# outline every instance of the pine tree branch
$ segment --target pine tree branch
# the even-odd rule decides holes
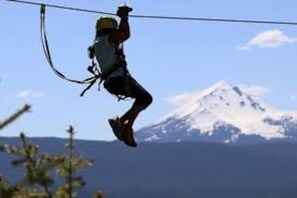
[[[9,124],[13,122],[17,119],[23,114],[27,112],[29,112],[29,111],[31,108],[31,106],[26,104],[27,105],[25,105],[19,110],[12,115],[10,117],[6,119],[2,122],[0,122],[0,130],[7,126]]]

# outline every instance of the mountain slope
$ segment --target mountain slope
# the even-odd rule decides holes
[[[138,141],[155,141],[160,142],[183,141],[193,141],[197,140],[221,142],[227,143],[250,142],[255,142],[268,140],[293,139],[297,136],[297,112],[283,112],[279,111],[267,104],[258,97],[246,93],[237,86],[232,86],[222,81],[207,89],[188,97],[184,104],[173,112],[165,116],[155,123],[140,129],[136,134]]]

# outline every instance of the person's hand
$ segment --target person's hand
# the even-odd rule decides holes
[[[117,16],[119,16],[121,18],[128,18],[129,12],[131,12],[133,9],[130,7],[124,4],[125,5],[120,5],[118,8],[117,12]]]

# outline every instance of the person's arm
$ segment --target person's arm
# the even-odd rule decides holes
[[[109,36],[109,40],[112,42],[119,43],[126,41],[130,36],[130,29],[128,19],[128,17],[124,18],[121,18],[120,25],[119,24],[119,29],[118,29],[113,33]]]
[[[126,41],[130,36],[130,29],[128,19],[129,12],[133,11],[131,10],[133,9],[125,5],[118,7],[117,15],[121,18],[121,19],[119,27],[115,32],[110,35],[109,39],[111,42],[120,43]]]

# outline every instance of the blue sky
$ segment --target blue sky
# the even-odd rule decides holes
[[[233,24],[208,22],[172,21],[130,18],[131,37],[125,44],[125,49],[130,70],[133,76],[154,95],[154,103],[144,112],[140,116],[135,125],[135,130],[153,121],[176,108],[166,99],[187,92],[198,91],[213,85],[219,81],[224,80],[233,85],[241,84],[252,87],[256,86],[265,92],[264,99],[273,106],[282,110],[297,110],[296,68],[297,32],[297,26],[266,25],[260,24]],[[114,139],[107,123],[108,118],[122,113],[130,107],[132,101],[118,102],[102,88],[98,93],[95,87],[82,98],[78,96],[84,87],[64,81],[55,76],[47,65],[41,48],[39,28],[39,7],[31,6],[3,1],[0,4],[0,13],[1,21],[0,41],[1,45],[0,66],[0,102],[1,106],[0,119],[4,118],[26,103],[33,105],[32,112],[24,116],[15,124],[1,131],[1,135],[10,136],[18,135],[21,131],[25,132],[30,136],[46,136],[65,137],[64,128],[71,124],[78,130],[77,139],[110,140]],[[154,15],[165,15],[263,20],[290,21],[296,21],[296,10],[297,2],[287,0],[261,1],[252,0],[244,2],[233,0],[221,1],[217,0],[203,1],[186,0],[182,1],[138,1],[130,0],[126,2],[134,8],[133,14]],[[99,15],[47,8],[47,27],[53,59],[59,69],[69,77],[77,79],[82,79],[89,76],[85,68],[89,63],[87,56],[86,49],[92,42],[94,35],[94,24]],[[57,0],[44,2],[109,12],[113,12],[124,1],[96,0],[82,1]]]

